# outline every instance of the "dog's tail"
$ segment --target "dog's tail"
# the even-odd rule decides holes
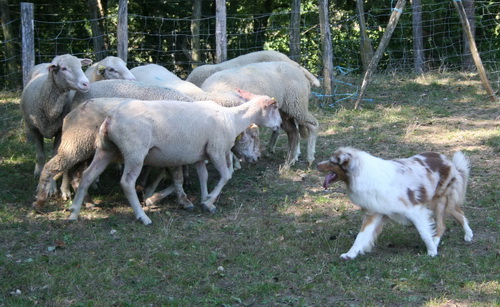
[[[470,162],[467,156],[466,156],[460,151],[459,151],[455,153],[453,157],[452,162],[456,168],[462,180],[460,184],[461,184],[460,191],[461,189],[460,198],[460,203],[463,203],[465,200],[466,189],[468,181],[468,179],[470,171]]]

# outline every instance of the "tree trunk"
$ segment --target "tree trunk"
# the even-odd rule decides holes
[[[104,38],[104,34],[101,27],[100,22],[104,16],[103,11],[101,0],[88,0],[88,5],[90,12],[91,18],[90,23],[91,21],[91,28],[93,40],[94,52],[97,61],[104,59],[107,55],[107,47]]]
[[[373,49],[371,43],[371,41],[368,36],[366,32],[366,26],[364,9],[363,4],[363,0],[357,0],[357,9],[359,18],[360,32],[360,50],[363,67],[364,71],[366,71],[373,56]]]
[[[220,63],[227,60],[227,32],[226,21],[227,23],[226,16],[226,5],[224,0],[216,0],[216,63]]]
[[[481,59],[475,43],[474,37],[470,27],[466,13],[463,5],[461,1],[452,1],[456,9],[457,9],[460,20],[463,26],[464,32],[467,37],[470,48],[474,62],[484,87],[490,97],[491,102],[495,102],[496,100],[495,94],[487,77],[486,72]]]
[[[128,0],[119,0],[118,21],[117,37],[118,43],[117,49],[118,57],[122,59],[127,64],[128,52]]]
[[[328,15],[328,0],[318,0],[319,11],[320,27],[322,46],[323,74],[324,80],[323,84],[325,97],[324,104],[328,104],[332,103],[332,91],[333,69],[333,53],[331,32],[330,27]]]
[[[412,10],[413,40],[413,48],[414,68],[414,72],[421,75],[424,71],[424,48],[423,41],[422,18],[422,11],[421,0],[412,0]]]
[[[201,62],[200,39],[200,30],[201,18],[202,4],[202,0],[193,0],[193,4],[192,9],[193,11],[191,24],[192,42],[192,49],[191,54],[192,68],[197,67]]]
[[[464,45],[463,50],[462,65],[462,69],[466,71],[474,71],[475,67],[468,39],[466,34],[464,32],[463,39],[463,43]],[[473,37],[475,37],[475,0],[462,0],[465,12],[470,26],[471,32]]]
[[[301,0],[292,0],[292,4],[290,34],[290,58],[296,62],[300,63],[301,57],[300,34],[300,26]]]
[[[384,33],[380,43],[372,59],[366,72],[363,80],[358,98],[353,109],[357,109],[366,91],[367,87],[371,80],[371,77],[377,67],[378,63],[382,56],[392,36],[394,30],[398,22],[401,15],[406,2],[406,0],[398,0],[397,4],[392,13],[387,27]]]
[[[18,69],[16,61],[16,50],[14,42],[14,34],[12,29],[10,16],[9,5],[8,0],[0,0],[0,16],[4,38],[5,46],[5,58],[7,62],[7,72],[8,78],[5,86],[11,89],[17,88],[19,84],[19,80]]]

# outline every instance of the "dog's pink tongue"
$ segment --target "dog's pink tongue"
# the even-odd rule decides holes
[[[330,184],[334,182],[337,178],[337,174],[332,172],[332,173],[327,174],[325,177],[324,183],[323,185],[324,189],[327,189],[329,185]]]

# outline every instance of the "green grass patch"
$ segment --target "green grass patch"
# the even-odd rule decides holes
[[[470,158],[472,167],[464,211],[474,232],[474,241],[464,242],[462,228],[450,217],[437,258],[427,257],[425,246],[414,228],[391,224],[385,228],[372,252],[349,262],[340,261],[339,256],[350,248],[360,227],[362,214],[349,200],[342,185],[336,184],[327,191],[322,188],[323,176],[301,159],[290,171],[280,168],[286,157],[287,144],[285,134],[280,135],[276,154],[267,156],[254,165],[243,164],[243,169],[236,171],[216,203],[218,214],[206,215],[198,208],[193,212],[180,211],[173,196],[146,212],[154,222],[150,228],[135,222],[132,211],[119,186],[119,171],[112,166],[102,175],[98,190],[89,190],[99,206],[83,209],[79,222],[67,222],[67,203],[56,197],[50,199],[44,211],[36,214],[31,208],[37,182],[34,176],[34,146],[26,142],[19,109],[19,93],[1,93],[0,99],[0,306],[145,306],[450,306],[494,306],[499,304],[499,245],[500,135],[498,124],[500,105],[489,101],[476,77],[464,73],[420,76],[376,76],[367,93],[372,102],[363,102],[360,110],[352,110],[352,102],[344,101],[324,108],[312,103],[311,110],[321,123],[316,152],[316,162],[326,159],[339,146],[354,146],[387,159],[405,157],[429,150],[439,151],[449,156],[460,149]],[[200,192],[193,168],[187,193],[198,205]],[[264,149],[271,132],[262,129],[262,144]],[[211,188],[217,176],[209,165]],[[360,80],[344,80],[356,85]],[[303,157],[306,150],[302,140]]]

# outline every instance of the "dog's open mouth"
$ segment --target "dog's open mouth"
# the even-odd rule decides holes
[[[331,172],[325,176],[325,179],[323,185],[324,189],[327,189],[329,185],[336,181],[338,179],[338,175],[334,172]]]

